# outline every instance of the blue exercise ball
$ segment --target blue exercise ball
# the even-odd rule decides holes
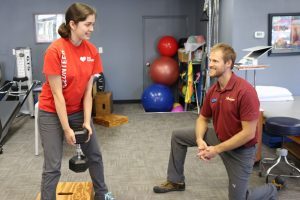
[[[144,90],[144,91],[142,95],[142,104],[146,112],[168,112],[172,109],[174,101],[174,97],[169,87],[161,84],[153,84]]]

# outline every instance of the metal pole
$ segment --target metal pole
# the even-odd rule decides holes
[[[212,22],[212,13],[211,4],[211,0],[208,0],[208,18],[207,33],[207,53],[209,56],[211,45],[212,29],[211,30]]]
[[[219,0],[214,0],[214,44],[218,43],[219,39]]]
[[[208,0],[208,16],[207,39],[207,52],[206,50],[207,56],[209,56],[212,44],[212,27],[213,23],[212,12],[212,0]],[[205,78],[206,76],[205,85],[205,89],[203,90],[207,91],[210,86],[209,68],[209,67],[208,66],[205,72],[206,73]]]

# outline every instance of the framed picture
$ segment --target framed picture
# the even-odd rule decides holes
[[[59,26],[65,21],[64,16],[64,14],[36,14],[34,15],[35,23],[35,28],[36,42],[39,43],[49,43],[55,40],[60,37],[57,31],[58,31]]]
[[[271,51],[269,51],[269,56],[295,55],[300,55],[300,13],[273,13],[268,15],[268,45],[273,47]]]

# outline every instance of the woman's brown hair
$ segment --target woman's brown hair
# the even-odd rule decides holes
[[[96,10],[88,5],[87,4],[79,3],[74,3],[68,8],[65,14],[65,23],[62,23],[59,28],[58,31],[59,35],[63,38],[69,38],[71,35],[70,21],[74,21],[76,25],[78,22],[86,20],[86,18],[90,15],[95,15],[96,17]]]

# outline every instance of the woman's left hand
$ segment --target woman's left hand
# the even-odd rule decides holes
[[[84,123],[83,126],[84,129],[85,127],[88,131],[88,140],[87,138],[86,143],[89,141],[92,134],[92,129],[90,125],[90,123]]]

